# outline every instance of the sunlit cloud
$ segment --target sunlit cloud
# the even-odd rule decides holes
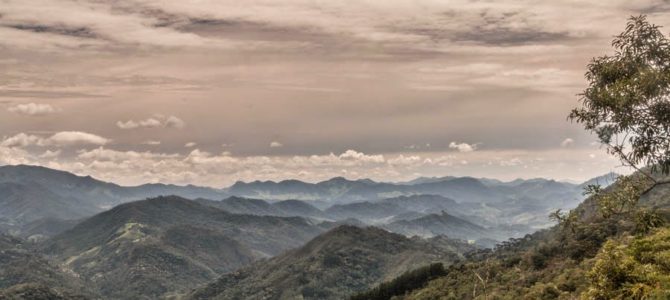
[[[462,143],[452,142],[448,145],[450,149],[454,149],[460,152],[472,152],[476,150],[477,148],[478,147],[474,144]]]
[[[55,146],[60,147],[64,146],[85,145],[105,145],[111,142],[111,140],[94,134],[78,131],[65,131],[61,132],[58,132],[48,137],[44,137],[30,134],[20,133],[13,136],[4,138],[0,143],[0,146],[9,147],[20,147],[37,146],[41,147],[48,146]]]
[[[28,104],[19,104],[8,108],[8,111],[13,113],[31,116],[42,116],[58,112],[59,110],[48,104],[26,103]]]
[[[121,129],[128,130],[142,128],[175,128],[180,129],[185,127],[186,123],[178,117],[174,116],[169,116],[157,115],[153,117],[142,120],[136,121],[132,120],[122,121],[117,121],[116,126]]]

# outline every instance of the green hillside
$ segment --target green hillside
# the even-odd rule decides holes
[[[448,267],[445,275],[431,281],[424,286],[394,297],[398,299],[578,299],[667,299],[670,295],[670,225],[670,196],[670,184],[659,185],[637,200],[646,189],[637,186],[642,176],[620,177],[615,185],[591,197],[569,214],[556,214],[560,219],[560,225],[519,239],[513,239],[489,251],[474,253],[468,260]],[[615,199],[617,204],[626,199],[632,199],[629,207],[621,206],[612,211],[607,202]]]
[[[365,290],[382,281],[390,279],[410,269],[415,265],[422,265],[433,262],[441,262],[450,263],[462,257],[461,253],[469,251],[473,248],[466,244],[437,238],[432,240],[411,239],[373,227],[361,228],[345,225],[336,228],[315,238],[304,246],[268,260],[262,261],[222,277],[216,282],[196,291],[190,296],[193,299],[342,299],[354,292]]]

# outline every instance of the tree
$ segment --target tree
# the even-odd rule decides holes
[[[647,236],[638,236],[631,241],[626,239],[612,240],[608,241],[602,248],[595,259],[593,269],[588,273],[589,287],[582,296],[583,299],[670,299],[670,270],[667,257],[670,253],[670,229],[665,228]]]
[[[392,298],[395,296],[400,296],[406,293],[425,286],[428,282],[438,277],[445,276],[447,273],[442,263],[434,263],[424,267],[406,272],[400,276],[388,282],[384,282],[374,288],[364,292],[359,293],[350,297],[350,300],[387,300]]]
[[[595,58],[591,62],[585,75],[589,85],[580,96],[581,106],[572,110],[568,118],[582,124],[587,130],[596,134],[603,145],[607,146],[608,152],[618,157],[623,164],[634,168],[654,182],[653,186],[664,182],[660,182],[642,167],[649,166],[652,172],[659,170],[665,175],[670,174],[670,41],[661,32],[658,26],[648,23],[645,16],[630,17],[625,30],[613,40],[612,45],[616,51],[614,55]]]

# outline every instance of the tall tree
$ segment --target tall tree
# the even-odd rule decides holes
[[[601,143],[607,147],[608,152],[618,157],[624,164],[636,169],[653,181],[655,185],[668,182],[660,182],[650,173],[659,171],[665,175],[670,174],[670,40],[660,32],[660,27],[649,23],[645,16],[630,17],[625,30],[613,40],[612,45],[615,50],[613,55],[599,57],[592,60],[585,75],[589,85],[581,95],[581,105],[570,112],[569,119],[582,124],[587,130],[596,133]],[[651,172],[644,169],[648,165]]]

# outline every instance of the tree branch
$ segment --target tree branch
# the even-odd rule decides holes
[[[649,179],[656,185],[659,182],[653,176],[645,171],[644,171],[636,166],[627,156],[622,150],[615,146],[609,143],[606,143],[609,149],[613,150],[624,162]]]
[[[660,185],[669,184],[670,184],[670,178],[669,180],[659,181],[655,181],[654,184],[653,184],[640,193],[640,197],[643,196],[648,193],[656,187]]]

